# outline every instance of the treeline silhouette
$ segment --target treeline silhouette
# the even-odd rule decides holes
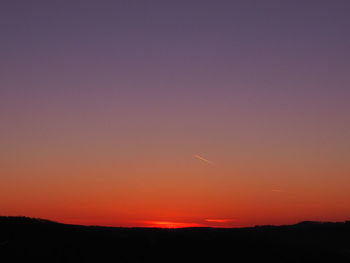
[[[350,262],[350,221],[333,223],[327,222],[302,222],[296,225],[280,226],[260,226],[248,228],[194,228],[172,229],[146,228],[123,228],[71,225],[58,223],[47,220],[22,217],[0,217],[0,262],[160,262],[281,262]]]

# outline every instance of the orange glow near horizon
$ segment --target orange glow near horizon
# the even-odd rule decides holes
[[[348,190],[349,180],[344,171],[339,170],[338,182],[322,176],[329,171],[312,168],[305,171],[293,169],[285,170],[284,179],[277,176],[281,172],[265,162],[263,169],[258,171],[262,166],[258,165],[254,169],[237,164],[233,167],[222,154],[220,165],[213,166],[197,160],[188,154],[188,160],[181,159],[170,162],[163,157],[158,157],[159,165],[155,165],[152,156],[144,157],[144,165],[134,167],[122,165],[112,167],[107,161],[104,166],[86,162],[86,167],[75,167],[61,159],[61,167],[38,167],[31,163],[11,169],[4,167],[0,168],[9,176],[2,179],[2,190],[0,194],[1,215],[19,215],[49,219],[60,222],[77,224],[134,227],[164,227],[169,228],[202,226],[215,227],[236,227],[269,224],[292,224],[305,220],[338,221],[348,220],[350,216],[348,212],[350,194]],[[260,174],[267,174],[268,170],[270,175],[260,176]],[[292,177],[295,172],[300,177]],[[303,172],[308,179],[303,179]],[[12,193],[16,188],[16,196]],[[126,176],[116,176],[122,173]]]

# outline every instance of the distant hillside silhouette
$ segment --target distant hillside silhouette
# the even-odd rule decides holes
[[[151,228],[121,228],[71,225],[61,224],[47,220],[22,217],[0,217],[0,262],[166,262],[281,262],[350,262],[350,222],[327,223],[317,222],[302,222],[296,225],[282,226],[260,226],[249,228],[228,229],[208,228],[163,229]]]

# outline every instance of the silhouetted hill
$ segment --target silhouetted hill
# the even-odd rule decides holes
[[[52,222],[47,220],[22,217],[0,217],[0,262],[7,262],[202,262],[281,262],[350,262],[350,222],[329,223],[313,222],[302,222],[296,225],[282,226],[260,226],[249,228],[228,229],[208,228],[163,229],[151,228],[121,228],[90,226],[69,225]]]

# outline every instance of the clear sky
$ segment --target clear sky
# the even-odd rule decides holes
[[[350,218],[350,0],[281,0],[251,1],[192,0],[48,1],[3,0],[0,7],[0,214],[33,216],[73,223],[121,226],[245,226],[260,224],[286,224],[306,220],[345,220]]]

